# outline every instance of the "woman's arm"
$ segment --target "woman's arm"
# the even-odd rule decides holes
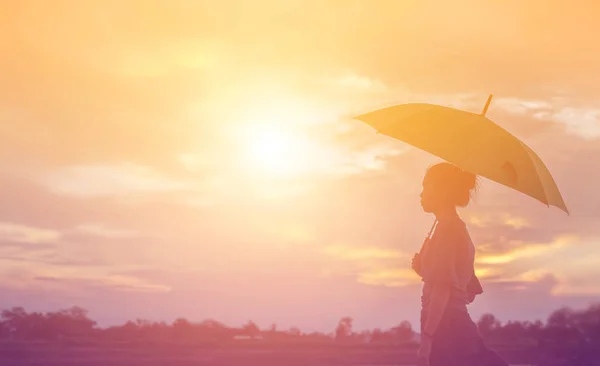
[[[424,335],[428,337],[433,337],[438,328],[438,327],[443,316],[450,298],[452,287],[449,285],[440,283],[436,283],[433,287],[425,324],[423,331]]]

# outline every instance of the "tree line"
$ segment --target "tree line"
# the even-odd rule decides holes
[[[304,341],[313,344],[386,345],[418,345],[418,334],[407,320],[387,329],[378,329],[359,331],[353,330],[353,320],[350,316],[341,318],[337,326],[328,333],[318,332],[306,333],[295,327],[283,330],[277,328],[275,324],[262,328],[251,321],[239,327],[229,327],[218,321],[209,319],[199,322],[194,322],[180,318],[171,323],[150,321],[142,319],[133,320],[117,326],[100,327],[89,315],[85,309],[76,306],[68,309],[51,312],[28,312],[22,307],[16,307],[0,312],[0,338],[28,341],[83,340],[98,342],[138,341],[207,343],[216,342],[249,341],[254,343],[279,341],[292,343]],[[596,304],[580,310],[565,308],[558,309],[549,316],[546,322],[512,321],[502,323],[493,314],[485,314],[477,322],[480,333],[487,343],[505,347],[517,347],[541,349],[562,357],[572,355],[584,357],[600,356],[600,304]]]

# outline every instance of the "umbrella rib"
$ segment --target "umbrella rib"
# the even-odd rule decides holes
[[[549,195],[545,186],[541,180],[540,177],[541,172],[540,171],[537,164],[533,161],[533,158],[531,154],[531,150],[528,146],[518,139],[517,140],[522,147],[523,147],[526,152],[529,159],[537,173],[536,176],[538,177],[538,181],[540,184],[546,200],[545,204],[546,204],[548,208],[550,206],[549,199]],[[562,203],[564,207],[560,207],[555,204],[553,204],[553,205],[565,210],[566,213],[569,214],[568,208],[566,208],[566,204]]]
[[[426,103],[421,103],[427,108],[424,108],[414,113],[413,113],[408,116],[403,117],[403,119],[413,118],[416,116],[418,116],[427,112],[436,106],[432,104]],[[382,126],[375,127],[375,130],[379,133],[381,132],[391,124],[395,122],[395,120],[389,121],[386,125]],[[393,108],[394,106],[390,107],[387,108]]]
[[[540,172],[537,165],[533,160],[530,152],[528,146],[523,143],[520,139],[516,139],[526,152],[528,157],[534,168],[537,173],[536,176],[538,177],[538,181],[540,184],[546,200],[545,204],[549,207],[549,196],[545,186],[544,185],[541,180],[540,176]]]

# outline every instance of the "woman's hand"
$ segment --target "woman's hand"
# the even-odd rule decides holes
[[[417,252],[413,257],[411,262],[411,266],[414,271],[418,274],[420,275],[420,260],[419,255]]]
[[[417,362],[417,366],[429,366],[429,359],[430,357],[432,340],[428,336],[422,335],[421,339],[420,346],[418,353]]]

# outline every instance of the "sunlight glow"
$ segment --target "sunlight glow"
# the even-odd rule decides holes
[[[393,144],[385,144],[373,134],[371,139],[361,140],[359,146],[349,142],[355,127],[341,116],[338,108],[323,104],[318,100],[308,98],[269,80],[262,82],[248,82],[199,102],[190,109],[200,111],[217,122],[208,131],[212,135],[206,142],[180,154],[178,158],[181,165],[192,174],[208,174],[219,177],[218,184],[203,184],[203,190],[210,193],[212,204],[233,197],[274,201],[300,196],[316,189],[325,181],[360,174],[365,171],[382,170],[385,166],[385,158],[401,153]],[[199,122],[198,134],[207,133],[206,126]],[[232,187],[245,186],[244,191]],[[198,201],[200,205],[207,205],[205,201]]]
[[[246,159],[250,166],[258,172],[277,177],[288,177],[305,173],[310,169],[311,159],[315,154],[316,147],[309,142],[295,135],[291,132],[270,124],[264,124],[262,125],[254,126],[248,130],[247,143],[247,152]]]
[[[289,95],[264,95],[259,93],[260,98],[251,98],[246,105],[242,105],[237,116],[238,124],[238,141],[241,146],[240,154],[246,168],[253,174],[268,178],[294,178],[307,175],[316,172],[323,163],[323,159],[332,151],[331,146],[325,146],[315,139],[309,137],[310,127],[323,122],[324,115],[315,107]]]

